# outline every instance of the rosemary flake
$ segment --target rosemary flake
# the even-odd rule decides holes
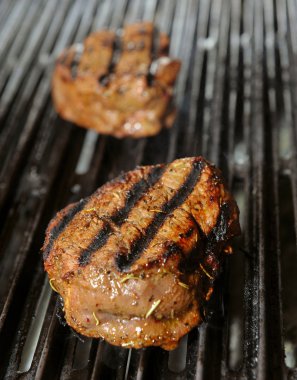
[[[160,299],[155,301],[154,301],[151,307],[147,313],[146,312],[145,318],[148,318],[155,310],[158,306],[160,304],[161,300]]]
[[[132,274],[131,274],[129,275],[128,275],[122,278],[119,282],[119,283],[123,283],[130,279],[138,279],[138,277],[137,277]]]
[[[187,289],[189,289],[189,286],[188,285],[184,283],[179,281],[178,284],[179,285],[184,288]]]
[[[53,278],[49,280],[50,288],[51,286],[52,290],[58,293],[58,291],[54,285],[53,286],[53,281],[55,281],[55,278]]]
[[[90,209],[85,209],[82,211],[87,213],[95,211],[96,213],[96,209],[94,208],[88,208]]]
[[[97,326],[99,325],[99,321],[94,311],[93,313],[92,313],[96,323],[96,327]]]
[[[200,267],[207,276],[212,280],[214,279],[214,277],[210,275],[207,271],[200,262],[199,266],[200,264]]]

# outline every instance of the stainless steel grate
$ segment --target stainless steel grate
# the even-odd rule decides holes
[[[0,377],[7,379],[208,379],[297,379],[297,246],[297,4],[295,0],[101,0],[2,0],[0,4],[0,216]],[[60,323],[56,315],[59,305],[46,280],[39,253],[47,223],[58,209],[89,194],[96,188],[122,171],[131,169],[138,165],[168,161],[176,157],[203,154],[221,167],[240,204],[243,234],[217,285],[217,291],[210,304],[208,321],[188,335],[177,350],[171,353],[155,348],[136,351],[112,347],[105,342],[79,338]],[[92,30],[107,27],[115,28],[140,19],[152,20],[164,31],[171,34],[171,54],[182,58],[183,64],[176,88],[176,100],[179,110],[175,127],[155,137],[136,141],[113,139],[80,129],[59,119],[53,110],[50,98],[50,79],[55,58],[64,47],[81,40]]]

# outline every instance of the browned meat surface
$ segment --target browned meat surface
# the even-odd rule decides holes
[[[174,83],[180,68],[180,61],[171,59],[167,56],[169,44],[169,39],[165,34],[157,32],[152,23],[144,22],[126,26],[122,31],[117,33],[106,30],[93,33],[81,44],[77,44],[64,51],[56,64],[52,82],[52,92],[54,104],[58,113],[65,119],[73,122],[82,127],[94,129],[98,132],[115,136],[120,138],[128,136],[138,138],[157,134],[163,126],[171,126],[173,120],[174,111],[171,102]]]
[[[240,233],[237,205],[225,185],[219,170],[200,157],[175,160],[171,164],[140,167],[121,176],[99,188],[93,195],[60,211],[49,224],[43,249],[45,267],[53,287],[63,297],[65,316],[68,324],[80,333],[92,337],[102,337],[112,344],[137,348],[154,345],[169,349],[175,348],[181,337],[202,322],[203,309],[212,292],[214,280],[219,271],[223,257],[230,251],[229,240]]]

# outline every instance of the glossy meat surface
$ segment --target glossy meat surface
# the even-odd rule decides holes
[[[223,257],[228,250],[229,240],[240,233],[237,205],[225,185],[219,170],[200,157],[178,159],[169,164],[143,167],[139,167],[102,186],[91,196],[62,210],[49,224],[43,249],[45,268],[55,289],[60,293],[64,301],[65,316],[69,325],[82,334],[93,337],[102,337],[112,344],[138,348],[155,344],[169,350],[175,348],[182,336],[202,322],[202,311],[212,292],[213,282],[219,271]]]
[[[171,104],[174,83],[180,68],[180,61],[168,58],[169,39],[164,33],[158,33],[152,23],[143,22],[126,26],[122,31],[114,32],[106,30],[95,32],[88,36],[82,44],[76,44],[65,50],[57,61],[52,80],[52,94],[55,107],[58,113],[64,118],[75,123],[80,126],[93,129],[100,133],[112,135],[119,138],[128,137],[138,138],[157,134],[165,126],[171,126],[174,118],[174,109]]]

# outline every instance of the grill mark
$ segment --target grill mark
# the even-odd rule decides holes
[[[200,161],[193,163],[193,168],[185,181],[169,201],[161,206],[161,213],[156,214],[143,235],[136,239],[131,245],[131,252],[127,255],[123,255],[119,254],[116,258],[116,263],[120,271],[127,271],[132,264],[137,260],[155,237],[160,228],[173,211],[183,203],[192,192],[201,175],[202,170],[205,166],[205,162]]]
[[[152,60],[154,60],[158,58],[159,54],[160,40],[160,36],[159,29],[156,27],[154,27],[153,32],[151,55]]]
[[[45,261],[48,258],[49,254],[52,249],[54,242],[58,237],[65,229],[66,227],[74,217],[76,214],[82,210],[89,199],[90,198],[86,198],[81,200],[71,207],[68,211],[62,218],[57,225],[52,228],[49,232],[49,241],[47,245],[44,249],[43,252],[43,257]]]
[[[111,222],[119,226],[123,224],[129,213],[135,205],[141,198],[162,176],[166,166],[158,166],[151,169],[150,173],[148,175],[147,179],[142,179],[133,185],[128,194],[126,199],[125,204],[122,208],[116,211],[110,218]],[[80,266],[85,266],[89,263],[93,253],[105,245],[112,230],[112,225],[105,221],[103,227],[96,236],[87,248],[83,251],[81,253],[78,260]]]
[[[82,55],[84,50],[84,46],[80,44],[78,44],[75,49],[75,53],[71,63],[70,66],[71,75],[72,79],[75,79],[77,75],[78,66]]]
[[[110,224],[106,220],[103,225],[103,227],[93,240],[89,246],[84,250],[81,253],[78,260],[80,266],[85,266],[89,263],[92,253],[99,249],[105,245],[109,236],[112,231],[112,228]]]
[[[160,38],[159,31],[157,27],[154,27],[153,32],[152,40],[151,55],[151,63],[148,70],[147,77],[147,82],[148,86],[151,86],[153,82],[155,73],[153,71],[153,66],[154,62],[158,57],[159,56],[158,51],[159,53]]]
[[[100,76],[98,80],[101,86],[105,87],[109,84],[110,80],[110,75],[115,72],[115,68],[119,60],[122,50],[122,40],[121,42],[122,35],[122,31],[123,30],[119,29],[116,32],[115,37],[112,44],[112,54],[110,62],[106,73]]]
[[[116,33],[115,38],[113,44],[113,53],[111,59],[111,61],[108,69],[109,73],[113,73],[115,69],[116,64],[118,63],[119,59],[122,49],[122,40],[121,42],[122,34],[122,30],[120,29],[118,29]]]
[[[102,87],[106,87],[109,83],[109,74],[104,74],[102,75],[101,75],[98,81],[99,81],[99,83]]]
[[[165,169],[165,166],[159,166],[152,169],[148,176],[147,180],[143,179],[136,183],[128,193],[126,200],[125,206],[118,211],[116,215],[112,216],[112,221],[119,226],[121,226],[127,217],[129,213],[133,207],[143,194],[153,185],[160,179]]]

